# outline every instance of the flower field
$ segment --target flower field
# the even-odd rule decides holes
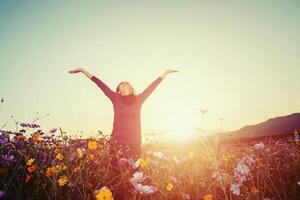
[[[43,132],[38,124],[21,123],[17,131],[1,130],[0,137],[0,199],[102,199],[117,199],[115,192],[123,184],[127,184],[125,195],[122,199],[186,199],[221,200],[225,199],[268,200],[295,200],[300,199],[300,144],[293,139],[293,135],[276,139],[266,138],[253,141],[241,142],[237,140],[223,141],[219,137],[202,139],[188,143],[148,143],[142,146],[143,152],[141,158],[134,160],[120,157],[118,163],[121,170],[121,176],[115,178],[111,171],[108,141],[108,137],[99,134],[99,137],[86,139],[72,138],[60,128]]]

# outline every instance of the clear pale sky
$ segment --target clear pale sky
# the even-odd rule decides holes
[[[6,1],[0,2],[0,95],[5,101],[0,112],[0,125],[4,124],[12,115],[21,122],[31,122],[38,111],[42,115],[50,112],[50,117],[42,118],[39,123],[45,130],[60,126],[69,130],[81,130],[85,131],[111,129],[113,121],[113,108],[110,101],[94,83],[81,74],[68,74],[67,71],[76,67],[82,67],[102,80],[114,90],[119,82],[127,79],[139,93],[168,68],[178,69],[180,73],[170,74],[144,103],[141,116],[143,129],[201,127],[200,108],[209,109],[204,123],[211,128],[218,128],[220,124],[219,118],[224,118],[224,130],[236,130],[245,125],[258,123],[272,117],[290,114],[300,110],[300,94],[299,90],[300,74],[300,1],[295,1],[162,1]],[[15,128],[11,119],[6,128]]]

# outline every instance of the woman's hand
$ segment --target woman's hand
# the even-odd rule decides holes
[[[169,74],[168,73],[178,72],[180,71],[174,70],[168,69],[168,71],[167,69],[165,73]]]
[[[69,73],[72,74],[82,72],[85,70],[82,68],[77,68],[73,70],[69,70]]]
[[[166,70],[166,71],[162,76],[161,74],[161,78],[163,78],[163,79],[170,73],[178,72],[180,71],[170,69]]]
[[[78,68],[77,68],[73,70],[71,70],[67,71],[71,74],[80,73],[80,72],[87,76],[89,79],[92,79],[93,75],[91,74],[82,68],[80,67]]]

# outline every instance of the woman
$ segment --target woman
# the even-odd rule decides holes
[[[84,74],[96,84],[111,101],[113,104],[114,112],[114,116],[113,129],[111,134],[110,147],[111,165],[117,170],[119,169],[118,162],[120,157],[127,158],[131,158],[135,159],[140,157],[141,153],[141,130],[140,113],[141,107],[144,102],[154,90],[157,86],[169,73],[178,72],[174,70],[167,70],[159,77],[150,84],[144,91],[137,95],[136,94],[134,89],[129,82],[124,81],[118,84],[115,92],[111,90],[108,86],[95,76],[89,73],[82,68],[76,68],[78,69],[68,71],[72,74],[80,72]]]

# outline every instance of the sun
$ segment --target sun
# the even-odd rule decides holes
[[[190,140],[196,137],[197,135],[197,129],[192,127],[179,127],[177,128],[172,130],[167,133],[166,137],[167,137],[169,141],[183,141]]]
[[[197,129],[197,125],[195,122],[194,118],[191,116],[186,116],[182,117],[179,117],[171,119],[169,119],[169,123],[171,124],[171,128],[170,129],[166,134],[166,138],[170,141],[183,141],[190,140],[194,138],[198,135]]]

